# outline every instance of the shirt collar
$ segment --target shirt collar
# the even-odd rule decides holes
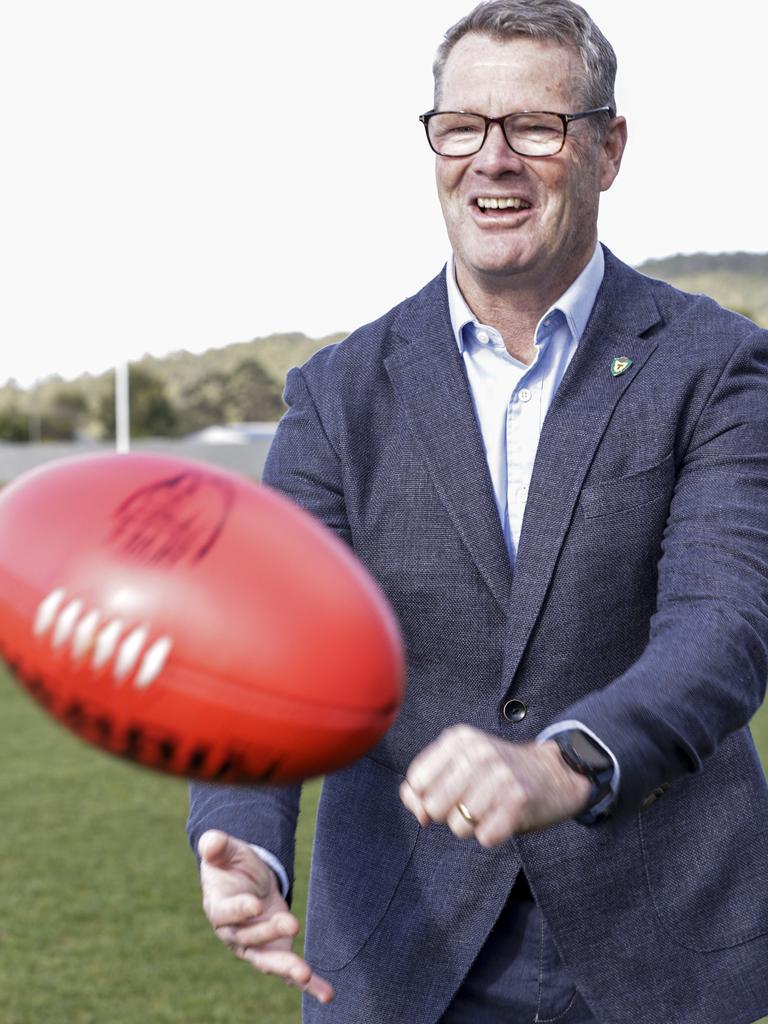
[[[538,339],[540,330],[545,321],[557,310],[562,314],[576,343],[580,341],[590,316],[604,276],[605,262],[602,246],[598,243],[592,256],[584,269],[559,299],[545,312],[536,328],[535,335]],[[469,323],[479,324],[458,287],[455,274],[455,259],[452,253],[446,267],[446,280],[450,318],[453,331],[459,350],[463,352],[464,346],[462,335],[462,328]]]

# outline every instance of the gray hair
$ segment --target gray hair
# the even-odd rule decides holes
[[[503,41],[522,36],[541,41],[551,41],[572,47],[580,58],[583,68],[583,77],[580,84],[581,102],[589,109],[608,105],[614,113],[616,108],[614,90],[617,62],[613,48],[586,11],[572,0],[485,0],[447,31],[437,53],[433,68],[435,87],[434,104],[438,107],[445,63],[455,44],[465,35],[471,32],[487,35],[495,40]]]

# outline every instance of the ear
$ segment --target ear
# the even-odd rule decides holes
[[[601,162],[600,191],[607,191],[610,187],[618,174],[627,140],[627,125],[624,117],[614,117],[610,123],[601,144]]]

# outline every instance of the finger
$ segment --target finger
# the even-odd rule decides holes
[[[298,986],[303,991],[317,999],[320,1003],[325,1004],[330,1003],[333,999],[335,995],[335,991],[332,985],[325,979],[313,972],[308,982],[302,986]]]
[[[509,778],[505,766],[498,763],[486,765],[481,774],[473,774],[469,784],[454,800],[445,821],[457,837],[462,839],[477,835],[478,828],[494,810],[496,806],[514,798],[515,782]]]
[[[237,840],[225,833],[217,830],[210,830],[203,833],[198,843],[198,852],[202,860],[212,866],[221,868],[228,867],[240,850]]]
[[[488,789],[488,764],[479,758],[476,762],[461,758],[455,760],[442,774],[439,778],[435,779],[427,791],[420,794],[421,801],[428,815],[435,821],[447,821],[460,801],[469,806],[468,800],[472,798],[471,808],[481,810],[489,804],[489,797],[485,794],[482,799],[473,799],[478,790]]]
[[[430,818],[425,809],[420,799],[415,793],[407,781],[404,781],[401,785],[399,790],[401,800],[407,809],[412,812],[421,825],[425,826],[429,824]]]
[[[443,731],[437,739],[418,754],[411,763],[406,774],[406,778],[411,787],[417,795],[427,792],[447,769],[450,769],[456,759],[466,760],[466,748],[476,740],[479,731],[468,725],[457,725]]]
[[[243,927],[234,930],[233,938],[238,945],[244,947],[256,947],[283,939],[292,939],[298,934],[300,927],[298,920],[290,914],[277,914],[268,920]]]
[[[455,836],[460,839],[466,839],[474,837],[475,833],[475,825],[467,821],[460,812],[457,807],[454,807],[447,816],[446,823]]]
[[[421,802],[433,821],[448,821],[450,816],[458,823],[454,811],[460,802],[471,809],[473,816],[478,820],[495,801],[498,793],[510,774],[504,762],[502,755],[494,739],[478,732],[473,739],[434,782],[427,791],[420,794]]]
[[[238,954],[241,948],[236,941],[235,936],[237,929],[235,926],[226,925],[220,926],[214,928],[214,932],[219,940],[233,951]]]
[[[335,991],[332,985],[325,979],[313,972],[308,982],[304,985],[302,990],[313,996],[320,1002],[324,1004],[331,1002],[335,995]]]
[[[308,983],[313,972],[310,966],[297,954],[291,950],[285,949],[263,949],[256,947],[247,947],[243,952],[243,957],[253,964],[261,973],[278,976],[289,982],[302,987]]]
[[[475,838],[480,845],[487,848],[493,847],[505,841],[514,835],[524,833],[525,829],[515,806],[508,804],[500,804],[491,808],[474,830]]]
[[[263,951],[248,947],[240,953],[241,958],[248,961],[262,973],[279,976],[289,984],[302,990],[313,996],[323,1003],[330,1002],[335,993],[330,983],[313,972],[312,968],[301,958],[292,952],[279,950]]]
[[[204,898],[204,910],[211,924],[215,928],[226,926],[241,926],[260,916],[263,912],[263,904],[256,896],[249,894],[243,894],[224,898]]]

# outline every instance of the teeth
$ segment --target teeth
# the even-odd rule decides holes
[[[531,205],[517,197],[502,198],[498,197],[479,197],[477,201],[478,206],[483,209],[514,209],[527,208]]]

